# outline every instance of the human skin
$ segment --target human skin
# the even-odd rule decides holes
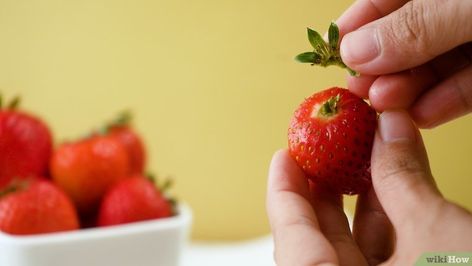
[[[275,243],[275,260],[278,266],[351,265],[413,265],[423,252],[440,251],[472,251],[472,215],[466,210],[448,201],[442,197],[435,184],[429,166],[426,152],[418,129],[405,111],[386,111],[380,115],[378,132],[375,137],[372,158],[372,189],[367,193],[359,195],[354,219],[352,233],[343,210],[342,196],[329,194],[309,181],[286,150],[281,150],[274,155],[270,167],[266,202],[268,215]]]
[[[348,88],[361,97],[368,98],[375,109],[379,112],[390,109],[407,109],[418,126],[424,128],[431,128],[471,112],[472,108],[472,24],[469,19],[472,14],[472,0],[416,0],[412,1],[400,0],[358,0],[336,21],[343,36],[340,46],[342,59],[349,67],[361,73],[360,78],[348,77]]]
[[[340,47],[342,59],[349,67],[361,73],[360,77],[348,77],[348,88],[357,95],[369,99],[372,105],[381,115],[372,153],[372,189],[367,193],[359,195],[351,233],[343,208],[341,195],[329,195],[307,179],[285,149],[274,154],[270,168],[267,195],[267,210],[275,243],[275,259],[278,265],[413,265],[422,253],[429,251],[472,251],[472,216],[470,212],[444,199],[436,187],[430,169],[424,145],[417,127],[431,128],[472,112],[472,24],[469,19],[472,14],[472,0],[358,0],[336,21],[342,37]]]

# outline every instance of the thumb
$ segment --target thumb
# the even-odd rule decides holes
[[[406,222],[410,222],[415,223],[425,217],[425,212],[430,212],[442,198],[434,182],[429,166],[427,155],[420,134],[418,130],[410,118],[407,112],[403,111],[385,111],[380,115],[379,122],[379,128],[375,138],[372,156],[372,181],[377,196],[387,215],[395,227]]]
[[[350,67],[364,74],[373,74],[378,75],[396,72],[418,66],[451,49],[472,40],[472,27],[470,23],[470,15],[472,11],[472,1],[468,0],[445,1],[441,0],[412,0],[396,11],[355,31],[344,36],[341,45],[341,55],[345,63]]]

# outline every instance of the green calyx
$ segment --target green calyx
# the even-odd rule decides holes
[[[146,178],[154,184],[163,195],[167,201],[170,205],[171,206],[172,214],[173,215],[177,214],[178,210],[177,209],[177,204],[178,202],[176,198],[170,195],[168,191],[172,188],[173,184],[173,178],[169,177],[161,181],[153,174],[153,173],[149,172],[146,174]]]
[[[159,179],[154,173],[150,172],[147,172],[145,176],[148,180],[157,186],[161,192],[167,192],[173,185],[173,180],[171,177],[167,177],[167,178],[161,181]]]
[[[355,71],[349,68],[342,60],[340,55],[339,44],[339,28],[333,21],[330,25],[328,32],[328,43],[324,41],[320,34],[312,29],[308,28],[307,29],[308,38],[310,43],[314,49],[312,52],[305,52],[298,55],[294,58],[299,62],[304,63],[309,63],[312,65],[319,65],[323,67],[326,67],[331,65],[335,65],[345,69],[353,76],[358,76],[359,74]]]
[[[97,133],[101,135],[107,135],[110,131],[112,129],[116,127],[125,126],[126,126],[132,123],[133,117],[132,112],[128,110],[123,110],[125,111],[120,112],[115,118],[108,123],[103,126],[100,127],[97,131],[92,133],[93,136],[96,132]]]
[[[10,102],[6,103],[5,109],[14,110],[19,106],[21,98],[19,96],[15,96]],[[4,108],[4,101],[2,96],[0,93],[0,109]]]
[[[318,112],[318,115],[324,117],[330,117],[337,114],[338,103],[340,99],[340,95],[339,94],[337,95],[332,97],[321,106]]]
[[[26,180],[22,180],[18,178],[14,178],[14,179],[10,181],[10,183],[6,184],[8,185],[1,190],[0,191],[0,198],[12,193],[23,190],[27,188],[29,184],[29,180],[25,179]]]
[[[129,110],[125,110],[118,114],[118,115],[112,122],[110,125],[110,127],[114,126],[127,125],[131,123],[133,116],[131,111]]]
[[[81,140],[89,139],[95,136],[105,136],[109,134],[113,128],[130,125],[133,119],[133,117],[132,112],[128,110],[125,110],[117,114],[115,118],[97,128],[96,128],[89,132],[81,136]]]

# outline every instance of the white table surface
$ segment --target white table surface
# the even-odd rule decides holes
[[[236,242],[223,243],[217,242],[191,242],[183,254],[183,266],[253,266],[274,266],[273,257],[273,244],[271,236],[269,236],[251,240]]]
[[[271,235],[263,237],[244,241],[234,242],[212,242],[194,241],[189,244],[184,253],[183,256],[182,266],[272,266],[276,265],[273,259],[273,240]],[[345,210],[351,230],[352,230],[352,216],[349,212]]]

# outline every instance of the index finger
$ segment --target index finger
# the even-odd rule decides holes
[[[345,11],[336,21],[340,31],[341,36],[345,34],[355,30],[368,23],[378,19],[385,16],[398,9],[411,0],[358,0]]]
[[[281,150],[274,155],[270,166],[269,175],[267,197],[267,211],[273,234],[275,243],[275,258],[278,265],[337,265],[338,263],[335,251],[321,232],[314,210],[309,201],[310,195],[309,184],[303,173],[290,156],[287,150]]]

